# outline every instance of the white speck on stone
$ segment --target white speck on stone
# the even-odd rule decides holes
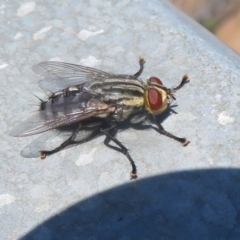
[[[15,197],[9,194],[1,194],[0,197],[0,208],[1,208],[6,205],[8,205],[14,202],[15,202],[16,198],[15,200]]]
[[[85,30],[81,30],[78,35],[77,35],[80,40],[85,41],[89,38],[95,35],[97,35],[105,32],[102,28],[101,30],[93,32],[91,31]]]
[[[225,125],[233,122],[236,120],[232,117],[228,116],[226,112],[224,111],[219,114],[218,115],[218,121],[221,125]]]
[[[35,10],[36,4],[35,2],[29,2],[25,3],[21,4],[22,5],[18,8],[17,13],[17,15],[20,17],[22,17],[26,15]]]
[[[3,69],[7,67],[9,65],[6,63],[2,63],[4,64],[0,65],[0,69]]]
[[[35,41],[38,40],[45,38],[47,32],[51,30],[52,28],[52,26],[47,26],[49,27],[46,27],[40,30],[33,35],[33,38]]]
[[[83,166],[89,164],[93,161],[93,155],[97,150],[96,146],[95,148],[92,149],[90,153],[86,154],[79,155],[81,156],[78,158],[79,159],[75,161],[75,164],[78,166]]]
[[[86,66],[93,67],[97,65],[100,65],[102,61],[103,60],[98,59],[93,56],[90,55],[88,58],[80,60],[80,64]]]
[[[14,37],[15,40],[17,40],[23,37],[23,34],[20,32],[18,32]]]

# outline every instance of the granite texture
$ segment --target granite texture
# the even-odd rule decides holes
[[[240,239],[240,193],[239,148],[240,144],[239,97],[240,59],[238,55],[197,24],[162,0],[140,1],[100,1],[96,0],[84,1],[75,0],[63,1],[50,0],[30,2],[13,0],[9,1],[1,0],[0,5],[0,70],[1,92],[0,133],[1,137],[0,156],[1,160],[0,175],[0,205],[1,239],[195,239]],[[168,131],[189,139],[191,143],[185,148],[178,143],[159,134],[153,130],[139,131],[132,129],[118,133],[118,139],[128,147],[138,169],[138,179],[130,181],[129,173],[131,169],[128,161],[123,155],[105,147],[101,137],[81,145],[66,149],[42,161],[38,159],[24,159],[19,154],[23,148],[34,140],[37,136],[22,138],[10,137],[8,133],[14,123],[30,116],[38,107],[39,101],[33,94],[43,98],[47,96],[37,86],[37,77],[31,70],[32,65],[42,61],[55,60],[85,65],[116,73],[133,74],[138,70],[138,56],[144,56],[146,60],[145,68],[141,78],[145,80],[151,75],[160,77],[166,86],[171,87],[177,85],[186,72],[192,81],[176,93],[177,113],[162,117],[163,125]]]

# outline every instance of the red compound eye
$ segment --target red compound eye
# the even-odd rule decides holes
[[[149,80],[150,83],[157,83],[158,84],[163,85],[163,84],[159,78],[155,77],[150,77]]]
[[[150,106],[153,111],[159,110],[161,107],[163,102],[162,101],[162,96],[160,92],[153,88],[152,88],[148,90],[148,101]]]

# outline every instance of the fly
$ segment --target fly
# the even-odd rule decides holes
[[[189,81],[188,75],[184,75],[178,87],[170,88],[165,87],[159,78],[155,77],[150,77],[146,83],[139,79],[144,67],[145,60],[140,57],[139,62],[140,68],[134,75],[114,74],[106,72],[93,68],[72,64],[60,62],[42,62],[33,66],[33,71],[42,77],[38,82],[39,88],[52,92],[46,101],[41,100],[39,111],[34,115],[11,130],[10,135],[17,137],[21,137],[33,135],[52,130],[58,132],[65,133],[65,140],[57,146],[48,150],[36,150],[41,159],[42,159],[65,148],[73,144],[82,143],[101,135],[105,135],[104,144],[109,147],[124,154],[130,162],[132,168],[131,175],[131,179],[137,178],[137,168],[128,150],[116,137],[122,123],[129,122],[134,125],[140,124],[147,119],[158,127],[153,127],[158,132],[179,142],[185,147],[189,142],[186,138],[180,138],[166,131],[155,117],[165,111],[170,105],[172,100],[175,100],[174,94]],[[32,144],[29,153],[23,152],[20,154],[25,157],[37,157],[33,151],[35,144]],[[111,145],[111,141],[115,143],[118,147]]]

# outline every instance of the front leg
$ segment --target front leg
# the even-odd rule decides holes
[[[166,131],[162,126],[154,115],[152,115],[152,117],[154,121],[158,128],[157,130],[159,133],[171,138],[179,142],[184,146],[186,146],[191,142],[186,138],[180,138]],[[154,129],[156,130],[155,127]]]

